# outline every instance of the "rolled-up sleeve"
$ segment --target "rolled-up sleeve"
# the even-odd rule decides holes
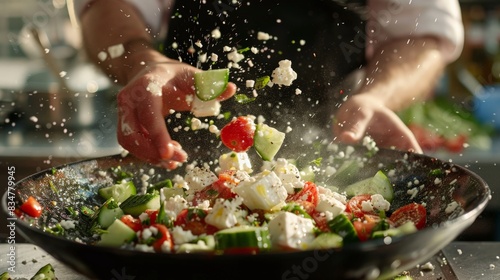
[[[464,31],[460,7],[457,0],[368,0],[367,20],[367,33],[368,37],[367,56],[370,57],[380,44],[395,38],[419,36],[434,36],[440,40],[441,50],[447,62],[450,62],[458,58],[462,51],[464,40]]]
[[[144,20],[146,24],[151,30],[153,34],[158,33],[162,28],[162,20],[164,16],[165,10],[172,1],[168,0],[167,1],[157,0],[124,0],[134,5],[137,10]],[[76,14],[80,16],[91,3],[97,0],[74,0],[74,9]]]

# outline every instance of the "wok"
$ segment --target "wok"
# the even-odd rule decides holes
[[[119,166],[126,171],[134,172],[139,181],[135,183],[140,186],[140,174],[146,173],[159,180],[177,174],[182,170],[169,171],[149,165],[131,156],[118,155],[82,161],[40,172],[18,182],[14,188],[19,197],[35,196],[44,208],[44,215],[38,219],[17,219],[16,230],[29,241],[41,247],[57,259],[89,277],[99,279],[314,279],[378,279],[389,278],[426,261],[453,240],[464,230],[471,225],[484,209],[491,197],[489,188],[485,181],[472,172],[460,166],[424,155],[381,148],[373,157],[366,157],[366,150],[357,146],[352,154],[345,153],[349,147],[340,145],[337,151],[314,148],[313,152],[305,151],[296,157],[297,162],[314,160],[321,156],[323,165],[331,164],[337,167],[347,158],[363,159],[364,166],[358,177],[362,178],[372,176],[376,170],[383,169],[389,172],[396,191],[392,209],[413,201],[426,204],[428,215],[427,227],[415,233],[391,239],[378,239],[361,243],[347,244],[340,248],[291,252],[275,252],[256,255],[216,255],[199,253],[187,254],[148,253],[117,248],[100,247],[84,244],[90,238],[75,233],[72,238],[62,237],[45,232],[42,228],[53,226],[56,221],[71,219],[66,209],[69,205],[78,210],[81,205],[98,205],[103,202],[96,194],[96,189],[113,183],[109,173],[101,171]],[[422,189],[413,197],[408,194],[409,183],[417,180]],[[444,211],[451,202],[456,202],[461,206],[451,211]],[[3,211],[7,212],[7,192],[3,197]],[[317,176],[327,184],[332,183],[329,176]]]

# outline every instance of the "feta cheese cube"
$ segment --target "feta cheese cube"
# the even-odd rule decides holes
[[[320,194],[318,195],[319,199],[318,204],[315,209],[320,212],[324,212],[328,211],[332,214],[332,218],[335,217],[341,213],[345,211],[346,207],[345,204],[331,196],[324,194]]]
[[[270,233],[271,241],[274,245],[298,249],[307,249],[309,244],[314,240],[314,225],[312,219],[301,217],[289,212],[282,212],[269,222],[268,227]]]
[[[243,181],[236,187],[232,190],[242,198],[245,205],[252,210],[257,209],[270,210],[276,207],[284,204],[288,194],[280,179],[273,171],[263,171],[255,176]]]
[[[288,194],[294,194],[294,189],[303,187],[304,183],[301,179],[300,171],[298,169],[294,164],[289,163],[285,158],[279,158],[276,160],[276,164],[273,170],[280,179]]]
[[[217,116],[220,112],[221,105],[219,101],[216,99],[211,100],[207,101],[200,100],[198,97],[195,97],[192,103],[192,106],[191,111],[195,117],[200,117]]]
[[[219,229],[224,229],[232,227],[236,225],[238,221],[237,214],[239,205],[243,202],[241,198],[237,198],[233,200],[217,199],[212,209],[210,210],[205,218],[205,222],[218,228]]]
[[[231,170],[239,170],[244,171],[248,173],[253,173],[252,166],[249,156],[246,152],[229,152],[231,153],[222,154],[219,159],[219,164],[220,168],[222,171]]]

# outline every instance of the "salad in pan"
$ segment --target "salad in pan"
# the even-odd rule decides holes
[[[285,134],[263,123],[255,123],[254,116],[240,116],[234,118],[220,130],[220,140],[230,151],[221,155],[213,166],[189,165],[183,175],[176,175],[156,181],[149,180],[150,175],[146,170],[141,176],[142,185],[137,185],[137,175],[129,174],[119,166],[100,171],[107,175],[112,174],[113,182],[98,189],[98,195],[102,202],[98,205],[84,205],[79,209],[68,209],[76,219],[61,220],[53,227],[45,228],[46,232],[62,235],[73,230],[84,220],[90,225],[86,229],[92,237],[90,243],[100,246],[119,247],[149,252],[182,253],[202,252],[220,254],[254,254],[276,251],[306,250],[339,247],[349,243],[366,241],[374,238],[388,239],[417,231],[426,225],[426,205],[413,202],[396,207],[391,207],[394,191],[390,179],[390,171],[381,169],[362,180],[354,179],[356,174],[363,172],[363,160],[346,160],[339,168],[329,167],[320,171],[316,169],[320,161],[334,161],[335,157],[315,160],[306,165],[298,164],[295,160],[276,157],[280,147],[284,140]],[[35,217],[43,211],[36,207],[36,198],[30,198],[20,206],[21,213]],[[256,170],[249,157],[249,149],[255,149],[263,163]],[[349,151],[338,151],[338,145],[330,143],[327,147],[333,155],[348,156]],[[317,172],[334,179],[330,185],[314,180]],[[368,138],[365,144],[371,154],[376,153],[377,147]]]

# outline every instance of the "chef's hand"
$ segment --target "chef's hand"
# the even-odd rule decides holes
[[[178,142],[172,139],[166,127],[165,116],[177,111],[190,111],[191,105],[189,101],[193,99],[188,96],[194,96],[193,74],[199,70],[189,65],[174,60],[169,62],[150,64],[131,79],[118,94],[118,121],[117,136],[119,144],[125,149],[139,158],[154,164],[170,169],[174,169],[181,163],[187,161],[187,154]],[[218,99],[222,101],[234,95],[236,87],[233,83],[229,83],[227,89]]]
[[[337,140],[344,143],[353,144],[360,143],[365,135],[369,135],[376,143],[378,147],[390,148],[394,148],[422,153],[422,150],[413,134],[410,130],[395,113],[375,98],[367,94],[358,94],[350,97],[343,103],[337,112],[334,127],[334,134]]]

